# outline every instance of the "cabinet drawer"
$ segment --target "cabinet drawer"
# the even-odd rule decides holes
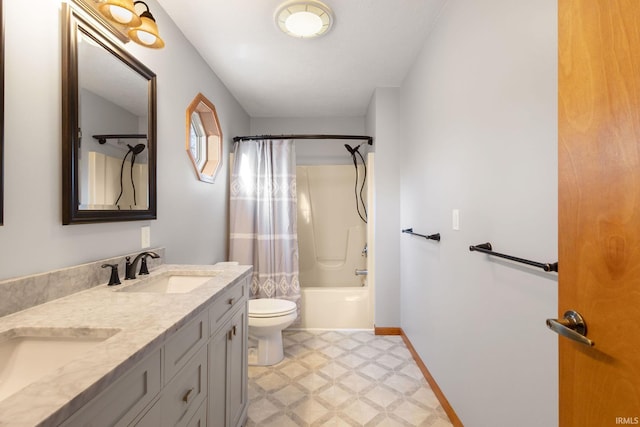
[[[65,427],[76,426],[90,427],[109,426],[127,426],[135,419],[160,391],[161,385],[161,366],[160,349],[153,353],[125,374],[103,392],[84,406],[64,423]]]
[[[208,323],[207,319],[208,313],[205,311],[195,319],[190,322],[175,333],[165,344],[165,379],[164,383],[167,384],[208,339]]]
[[[138,427],[156,427],[161,426],[162,417],[161,406],[159,402],[156,402],[152,407],[133,424],[133,426]]]
[[[170,384],[165,387],[160,401],[162,410],[162,426],[186,426],[205,399],[207,392],[207,347],[203,346],[199,351],[176,376]]]
[[[241,304],[245,304],[246,302],[248,291],[248,283],[249,279],[247,278],[224,292],[212,305],[210,309],[210,333],[213,333],[222,325],[228,314]]]
[[[206,404],[203,402],[189,422],[186,427],[207,427],[206,418]]]

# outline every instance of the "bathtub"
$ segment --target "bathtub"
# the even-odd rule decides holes
[[[301,287],[301,322],[298,328],[305,329],[373,329],[373,313],[371,313],[370,290],[368,286],[362,287]]]

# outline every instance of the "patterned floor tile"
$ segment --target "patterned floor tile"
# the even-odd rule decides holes
[[[382,385],[375,385],[377,386],[364,395],[365,397],[373,402],[379,406],[386,409],[390,405],[398,400],[403,398],[403,396],[394,391],[393,391]]]
[[[293,385],[289,385],[284,388],[276,392],[271,394],[275,399],[285,407],[294,405],[298,402],[307,397],[307,392]]]
[[[326,416],[328,411],[328,409],[322,405],[315,399],[308,399],[295,407],[292,412],[298,416],[302,421],[308,424],[311,424]]]
[[[344,409],[343,413],[347,416],[355,421],[360,425],[365,425],[374,418],[378,415],[378,411],[370,405],[362,400],[356,400],[351,404]]]
[[[249,366],[249,396],[250,402],[246,427],[291,427],[295,426],[314,427],[401,427],[452,427],[444,411],[399,336],[375,336],[372,331],[285,331],[283,338],[285,349],[285,359],[277,365],[267,367]]]
[[[278,371],[283,374],[292,379],[299,377],[303,375],[308,374],[308,368],[297,362],[298,361],[292,360],[294,361],[285,361],[278,366]]]
[[[342,377],[337,380],[341,385],[355,394],[359,393],[375,384],[375,382],[358,373],[352,372]]]
[[[349,400],[353,398],[354,394],[350,392],[341,387],[333,385],[318,394],[318,397],[333,407],[337,408],[339,407]]]

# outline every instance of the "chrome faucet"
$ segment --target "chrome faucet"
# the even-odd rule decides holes
[[[142,260],[139,275],[145,275],[149,273],[146,261],[147,257],[150,257],[156,259],[161,257],[154,252],[146,251],[139,254],[130,262],[130,257],[126,257],[125,274],[125,280],[134,279],[136,278],[136,268],[138,261]]]

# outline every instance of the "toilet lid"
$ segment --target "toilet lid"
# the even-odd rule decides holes
[[[291,301],[281,299],[267,298],[261,299],[252,299],[248,301],[248,312],[249,317],[273,317],[286,315],[296,311],[296,304]]]

